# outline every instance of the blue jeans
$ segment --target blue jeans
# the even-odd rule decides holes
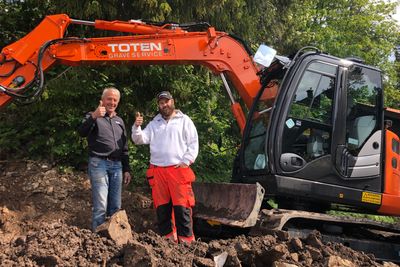
[[[88,172],[90,179],[92,191],[92,230],[94,231],[100,225],[105,222],[106,216],[111,216],[121,208],[121,195],[123,175],[122,174],[122,166],[121,161],[113,161],[102,159],[95,157],[89,157],[89,161]]]

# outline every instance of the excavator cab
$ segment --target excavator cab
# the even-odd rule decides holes
[[[384,162],[385,148],[385,135],[389,130],[384,128],[384,115],[382,81],[380,70],[357,61],[346,60],[327,55],[316,50],[299,53],[287,64],[272,69],[273,74],[264,81],[264,86],[257,95],[246,122],[242,145],[235,163],[233,178],[235,182],[251,183],[258,182],[266,189],[266,196],[277,198],[284,208],[294,208],[293,203],[302,203],[300,209],[318,210],[328,208],[328,203],[338,203],[377,213],[384,205],[390,205],[390,213],[399,215],[399,210],[384,201],[388,196],[384,191],[385,184],[394,182],[395,177],[388,181],[383,171],[394,168]],[[271,90],[271,84],[279,84],[275,96],[265,101],[264,94]],[[400,133],[393,133],[396,137]]]

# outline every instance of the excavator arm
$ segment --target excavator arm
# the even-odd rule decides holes
[[[225,78],[229,79],[248,108],[252,105],[253,100],[261,86],[260,79],[257,74],[259,70],[243,44],[225,32],[218,32],[212,26],[203,31],[190,31],[190,25],[181,26],[174,24],[153,25],[144,23],[140,21],[107,21],[97,20],[93,22],[72,19],[64,14],[48,16],[31,32],[21,39],[2,49],[0,56],[0,108],[13,100],[23,103],[32,102],[39,97],[44,87],[44,73],[56,63],[66,65],[77,65],[88,64],[92,65],[108,63],[112,64],[119,63],[143,64],[148,65],[156,64],[161,65],[169,64],[173,65],[190,64],[207,66],[215,75],[221,75],[231,100],[232,111],[242,131],[245,124],[245,117],[240,104],[236,102]],[[66,30],[70,24],[81,24],[94,27],[98,29],[130,33],[126,36],[122,36],[95,38],[68,38],[64,37]]]

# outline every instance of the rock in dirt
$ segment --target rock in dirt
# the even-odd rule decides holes
[[[104,223],[97,227],[96,232],[102,236],[108,237],[114,241],[118,245],[124,245],[128,243],[128,241],[132,239],[132,231],[125,210],[120,210],[114,214]]]
[[[358,267],[354,263],[349,260],[342,259],[341,257],[337,256],[331,256],[327,259],[326,263],[326,266],[329,267]]]
[[[227,251],[222,253],[216,256],[214,256],[214,261],[215,267],[223,267],[226,262],[228,255]]]
[[[156,261],[154,257],[152,255],[152,250],[151,246],[147,245],[145,245],[136,241],[131,241],[126,247],[124,251],[124,266],[128,266],[149,267],[155,267],[156,265]]]

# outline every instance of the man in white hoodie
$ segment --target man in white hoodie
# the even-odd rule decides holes
[[[190,118],[179,110],[175,109],[174,99],[169,91],[163,91],[158,94],[157,99],[159,112],[147,126],[142,131],[143,117],[137,112],[134,125],[132,127],[132,139],[135,144],[150,144],[150,166],[146,173],[147,178],[152,190],[153,201],[157,214],[159,231],[162,235],[175,241],[190,243],[195,239],[193,232],[192,209],[195,203],[194,195],[191,184],[195,179],[195,175],[190,167],[194,162],[198,154],[198,135],[194,124]]]

